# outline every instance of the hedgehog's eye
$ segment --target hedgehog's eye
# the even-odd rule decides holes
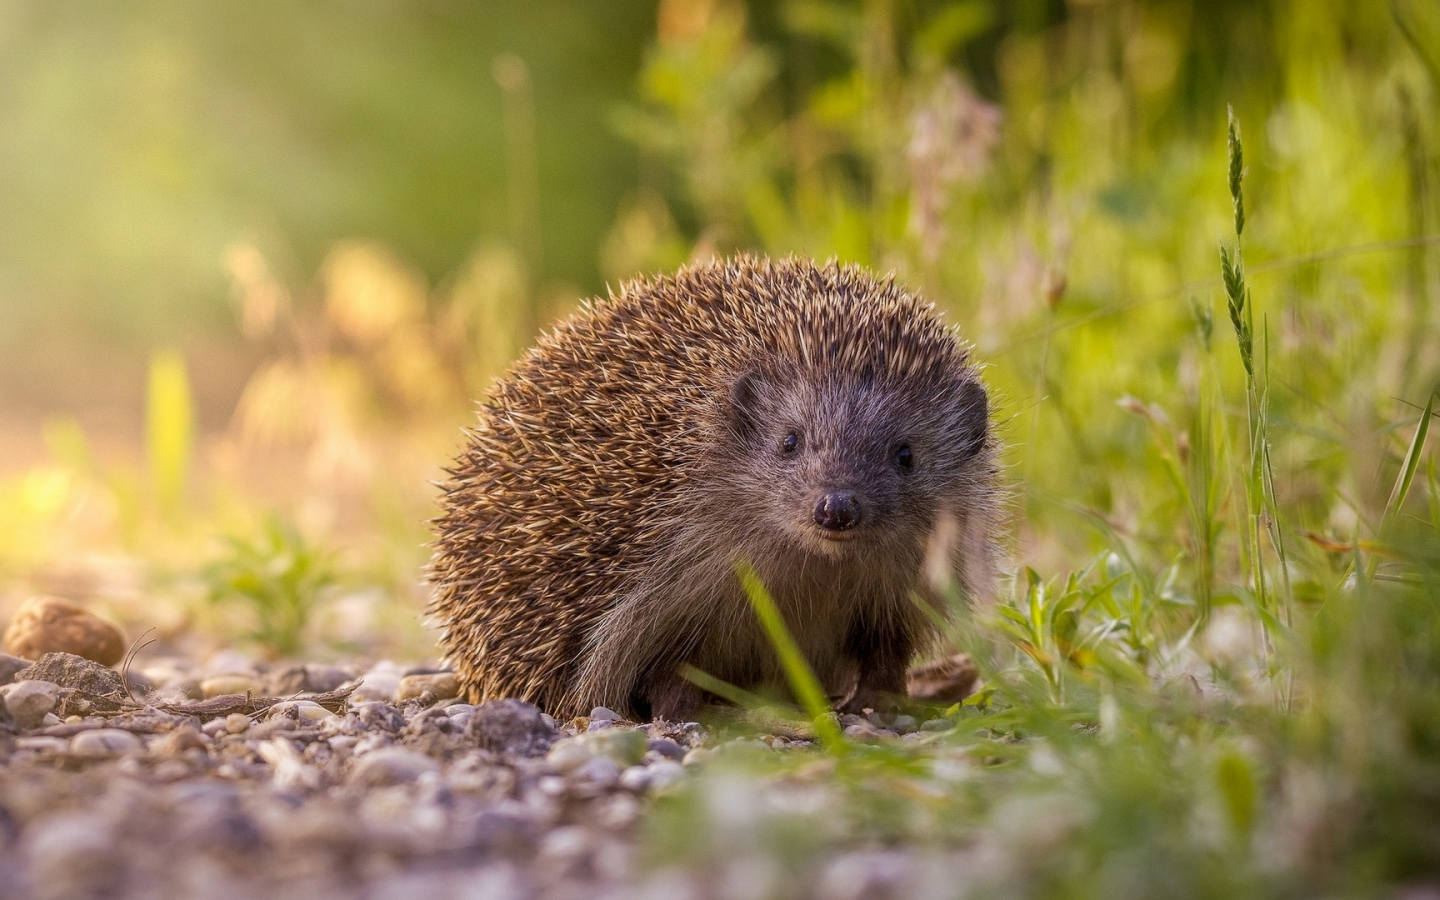
[[[895,450],[894,457],[895,463],[902,469],[911,469],[913,465],[913,453],[909,445],[901,445]]]
[[[780,449],[783,456],[792,456],[797,452],[799,445],[799,437],[798,433],[794,431],[790,431],[782,440]]]

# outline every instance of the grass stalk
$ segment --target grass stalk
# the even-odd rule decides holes
[[[1239,123],[1232,108],[1228,108],[1228,186],[1232,201],[1234,241],[1220,246],[1221,270],[1230,320],[1235,331],[1246,380],[1248,463],[1244,479],[1247,502],[1244,554],[1251,576],[1256,605],[1263,612],[1262,623],[1275,622],[1288,629],[1291,622],[1291,594],[1288,575],[1288,560],[1279,518],[1269,444],[1269,408],[1268,375],[1269,352],[1268,323],[1262,321],[1261,364],[1257,372],[1253,305],[1245,277],[1242,237],[1246,222],[1243,185],[1246,172]],[[1278,558],[1282,588],[1279,595],[1273,597],[1266,578],[1263,543],[1268,538]],[[1270,626],[1263,623],[1267,670],[1274,676],[1274,635]],[[1284,690],[1284,703],[1289,704],[1289,689]]]
[[[810,719],[815,732],[823,746],[833,754],[844,748],[844,739],[834,718],[824,689],[811,669],[786,625],[781,614],[755,570],[746,561],[737,564],[737,574],[755,612],[781,663],[795,696]]]

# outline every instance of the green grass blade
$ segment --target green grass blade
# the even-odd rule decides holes
[[[1410,489],[1422,455],[1433,413],[1436,394],[1432,393],[1427,402],[1407,452],[1387,503],[1382,521],[1389,521],[1403,505]]]
[[[766,634],[776,651],[793,691],[811,720],[817,736],[827,749],[833,752],[843,748],[844,738],[831,715],[830,705],[822,687],[787,628],[779,611],[754,569],[746,561],[737,564],[737,575]]]
[[[752,693],[713,676],[691,665],[685,664],[679,670],[679,676],[707,692],[723,699],[743,709],[758,709],[773,704],[765,697]]]

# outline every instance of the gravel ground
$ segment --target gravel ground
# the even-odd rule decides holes
[[[67,654],[47,654],[34,667],[12,657],[0,659],[4,712],[0,725],[0,898],[341,897],[509,898],[675,896],[673,888],[638,871],[635,848],[636,827],[652,797],[682,785],[713,750],[713,737],[695,723],[630,724],[604,708],[569,722],[557,722],[528,704],[501,700],[475,706],[454,701],[454,675],[381,663],[365,668],[297,666],[265,672],[245,659],[222,654],[201,667],[170,659],[130,674],[128,689],[116,671]],[[851,736],[923,734],[923,726],[904,716],[886,723],[845,717]],[[806,745],[805,740],[762,735],[771,746]]]

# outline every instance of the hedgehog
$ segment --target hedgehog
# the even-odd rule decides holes
[[[938,638],[936,574],[944,571],[971,601],[992,594],[997,467],[988,395],[966,345],[930,306],[895,283],[837,263],[740,257],[691,265],[668,277],[634,281],[606,299],[589,301],[547,333],[492,387],[443,485],[431,567],[431,615],[442,626],[441,646],[470,702],[509,697],[533,703],[557,717],[570,718],[603,706],[635,720],[687,721],[717,700],[686,677],[690,667],[750,693],[785,695],[785,675],[736,571],[747,565],[767,589],[817,678],[841,711],[890,708],[903,696],[908,662]]]

